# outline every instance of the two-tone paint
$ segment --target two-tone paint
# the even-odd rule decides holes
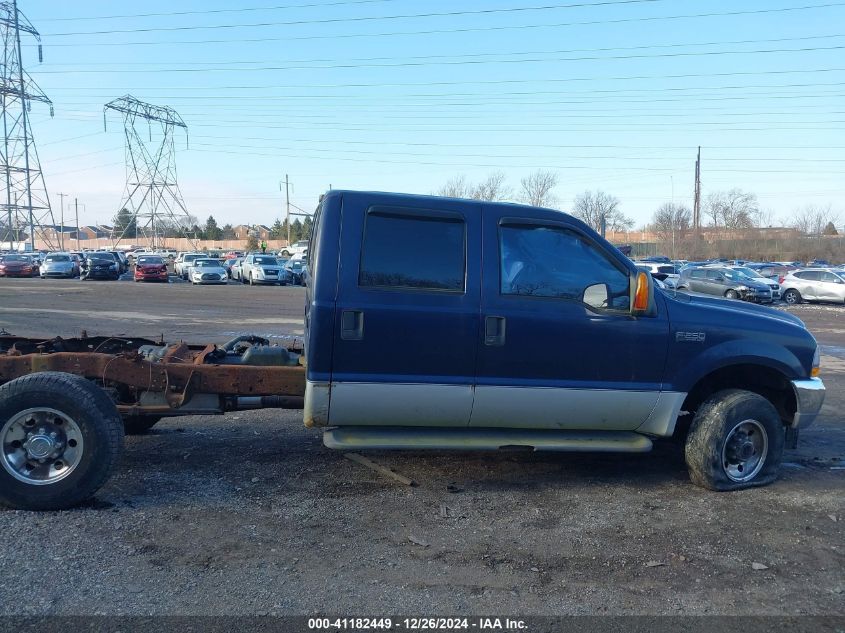
[[[776,310],[748,304],[654,290],[652,308],[646,316],[598,310],[578,301],[536,297],[506,296],[499,293],[499,227],[508,222],[525,222],[569,229],[596,246],[634,281],[638,271],[633,263],[581,221],[558,211],[516,205],[385,193],[333,191],[324,196],[316,216],[306,272],[305,345],[306,380],[305,421],[307,426],[465,429],[457,443],[485,430],[626,433],[650,436],[671,436],[679,416],[704,390],[744,376],[762,390],[780,390],[779,410],[787,424],[809,424],[820,409],[824,386],[814,375],[815,340],[799,320]],[[359,286],[358,279],[367,214],[375,208],[422,215],[457,217],[466,225],[465,282],[463,292],[432,292]],[[506,337],[492,346],[486,337],[489,318],[506,323]],[[337,433],[325,436],[328,445],[337,445]],[[448,434],[435,435],[446,442]]]

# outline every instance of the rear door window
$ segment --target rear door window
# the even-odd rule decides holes
[[[406,212],[401,210],[371,210],[366,217],[358,280],[359,286],[365,288],[381,288],[429,291],[465,292],[466,267],[466,225],[462,218],[436,214],[427,215],[425,211]]]

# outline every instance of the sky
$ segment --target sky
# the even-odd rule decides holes
[[[774,223],[786,223],[796,207],[831,204],[845,216],[845,0],[569,0],[427,0],[148,0],[144,2],[20,0],[18,6],[41,34],[45,61],[39,63],[34,39],[24,37],[24,67],[54,103],[55,117],[41,103],[32,104],[32,128],[57,222],[62,192],[66,206],[79,199],[81,224],[108,222],[120,206],[126,180],[122,119],[111,111],[104,130],[103,104],[124,95],[176,109],[189,127],[176,135],[178,181],[189,212],[202,220],[212,213],[220,224],[271,223],[284,214],[284,176],[292,182],[291,203],[313,211],[320,194],[330,188],[432,193],[457,174],[473,181],[502,170],[517,197],[520,179],[538,168],[558,174],[557,207],[567,210],[579,192],[600,189],[619,198],[622,211],[641,227],[664,202],[692,204],[695,154],[701,145],[703,194],[737,187],[755,193]]]

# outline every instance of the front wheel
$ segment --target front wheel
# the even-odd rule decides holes
[[[735,291],[737,290],[730,289],[726,291],[725,296],[728,299],[737,299],[739,294]]]
[[[123,443],[123,426],[114,403],[105,392],[91,382],[81,377],[61,372],[40,372],[18,378],[0,387],[0,504],[23,510],[57,510],[72,507],[92,496],[106,481],[117,463]]]
[[[255,284],[254,278],[252,274],[253,273],[250,273],[249,278],[249,285],[254,286]]]
[[[695,484],[716,491],[728,491],[769,484],[775,480],[779,474],[784,444],[784,428],[776,409],[770,402],[758,394],[743,390],[731,389],[715,393],[700,406],[692,422],[685,444],[685,455],[690,477]]]
[[[793,289],[788,289],[783,295],[783,299],[786,303],[790,305],[794,305],[802,303],[802,298],[800,294],[797,290]]]

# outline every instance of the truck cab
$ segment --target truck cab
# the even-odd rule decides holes
[[[315,218],[306,273],[305,358],[306,372],[305,425],[325,428],[324,443],[333,448],[433,448],[643,452],[657,439],[686,433],[692,479],[714,489],[732,489],[769,482],[777,472],[784,443],[815,417],[823,401],[816,342],[797,317],[767,308],[658,290],[650,277],[584,223],[560,211],[510,204],[386,193],[331,191],[323,198]]]

